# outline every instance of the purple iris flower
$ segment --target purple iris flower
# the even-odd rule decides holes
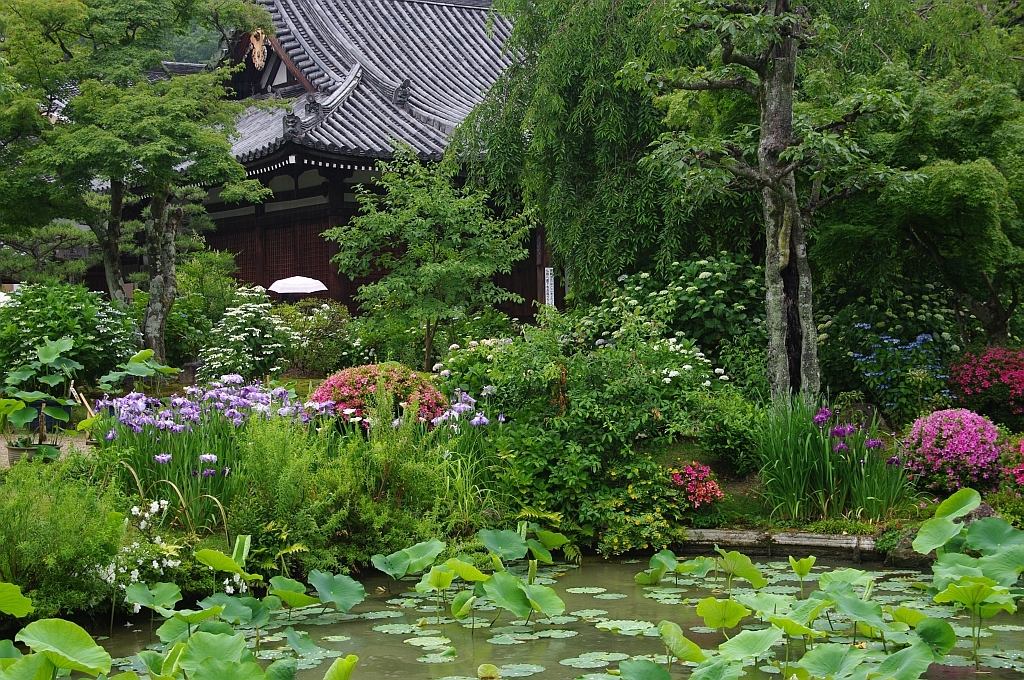
[[[452,405],[450,411],[456,414],[462,414],[473,410],[473,405],[459,401]]]
[[[207,468],[202,471],[202,475],[203,477],[207,477],[216,476],[217,472],[217,470]]]
[[[237,374],[229,374],[221,376],[221,381],[226,385],[238,384],[239,385],[244,384],[244,379],[241,375]]]
[[[865,447],[869,449],[877,448],[883,450],[886,448],[884,442],[879,439],[869,439],[865,441]]]
[[[822,407],[818,412],[813,418],[813,422],[821,427],[832,417],[833,413],[831,410],[826,407]]]
[[[887,461],[887,465],[892,466],[897,466],[901,465],[901,461],[899,455],[891,456]]]
[[[488,396],[492,395],[496,393],[497,389],[494,385],[489,385],[482,388],[481,393],[484,396]]]
[[[162,464],[166,464],[170,462],[172,458],[172,454],[165,453],[163,454],[156,454],[154,457],[155,462]]]
[[[201,454],[199,457],[200,462],[205,463],[217,463],[217,455],[210,453],[206,454]]]
[[[503,423],[507,422],[507,420],[503,413],[500,413],[497,418],[497,419],[499,423]]]
[[[111,441],[117,438],[117,433],[115,429],[111,428],[104,438],[108,441]]]
[[[226,477],[227,476],[231,473],[231,468],[229,467],[224,467],[222,470],[222,475]]]
[[[484,426],[489,425],[490,421],[486,417],[483,412],[478,412],[473,419],[470,420],[470,424],[473,426]]]
[[[840,441],[833,446],[833,451],[836,452],[849,450],[849,446],[844,442]]]

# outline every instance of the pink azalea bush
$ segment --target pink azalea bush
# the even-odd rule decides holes
[[[1005,471],[1006,480],[1011,484],[1024,488],[1024,439],[1019,444],[1019,455],[1015,457],[1015,460],[1011,460]]]
[[[696,461],[692,461],[680,470],[674,471],[671,478],[674,485],[685,489],[687,501],[695,508],[708,505],[722,498],[723,494],[717,482],[713,479],[710,468]]]
[[[987,492],[997,487],[1000,479],[1000,452],[998,428],[986,418],[966,409],[950,409],[932,413],[915,421],[909,434],[901,444],[908,475],[919,487],[942,493],[949,493],[965,487]]]
[[[398,363],[385,363],[360,366],[341,371],[325,379],[310,396],[311,401],[321,403],[330,401],[334,403],[334,412],[348,420],[365,418],[373,406],[372,397],[380,384],[394,395],[397,402],[404,409],[410,407],[414,402],[418,404],[418,417],[421,422],[429,422],[438,417],[447,409],[447,401],[443,395],[432,383],[429,376],[414,371]]]
[[[967,353],[958,361],[950,366],[950,384],[963,406],[983,414],[1016,431],[1024,427],[1024,351],[995,347],[990,347],[979,353]]]

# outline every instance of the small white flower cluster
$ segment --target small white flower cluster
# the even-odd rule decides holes
[[[233,574],[231,578],[225,578],[223,582],[224,588],[224,592],[229,595],[233,594],[237,591],[243,594],[247,592],[248,587],[245,581],[237,574]]]
[[[142,509],[138,506],[133,506],[130,511],[132,515],[139,518],[138,528],[144,531],[148,528],[151,528],[156,520],[156,516],[165,514],[168,507],[168,500],[161,500],[159,501],[154,501],[149,504],[148,509]]]

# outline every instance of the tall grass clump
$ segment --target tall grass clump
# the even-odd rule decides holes
[[[820,407],[799,398],[772,407],[757,437],[765,501],[776,515],[792,520],[827,519],[847,516],[880,521],[912,501],[912,488],[899,456],[888,456],[884,442],[878,436],[876,423],[840,422],[838,415],[827,407]]]

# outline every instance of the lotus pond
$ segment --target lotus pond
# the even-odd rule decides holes
[[[728,576],[710,569],[705,576],[670,575],[655,586],[637,585],[635,576],[646,564],[632,561],[610,562],[595,557],[578,566],[559,563],[537,570],[535,582],[552,586],[566,605],[564,615],[522,621],[503,611],[493,627],[491,623],[498,611],[493,603],[477,601],[472,620],[456,621],[448,610],[439,613],[434,595],[415,592],[416,576],[397,581],[380,578],[363,579],[368,598],[345,615],[318,605],[277,612],[261,632],[259,659],[269,660],[299,654],[299,679],[319,680],[334,657],[356,654],[360,661],[353,678],[473,679],[480,664],[495,664],[504,678],[531,677],[556,680],[576,678],[608,680],[624,659],[646,658],[666,666],[666,650],[656,627],[662,619],[678,623],[684,635],[705,650],[717,649],[727,639],[697,612],[697,603],[707,597],[728,598]],[[961,677],[975,674],[969,614],[932,601],[932,596],[920,587],[931,583],[933,575],[910,570],[884,570],[863,565],[817,562],[803,580],[804,594],[810,594],[823,574],[829,573],[862,584],[871,583],[870,601],[905,618],[901,607],[950,622],[958,637],[954,650],[939,664],[932,664],[926,678]],[[726,632],[734,641],[741,631],[773,630],[768,617],[789,611],[801,594],[801,583],[788,561],[754,562],[768,584],[756,590],[738,578],[731,588],[732,600],[751,612]],[[991,678],[1024,679],[1024,619],[1004,613],[984,621],[979,658],[981,670]],[[834,610],[812,621],[819,650],[823,641],[844,645],[867,661],[884,659],[886,644],[891,652],[905,643],[911,633],[888,632],[885,643],[856,632],[851,618]],[[161,649],[146,613],[134,617],[131,627],[116,630],[113,638],[102,641],[120,668],[144,671],[134,654],[148,647]],[[757,660],[745,658],[747,676],[781,678],[779,665],[786,665],[786,639],[780,636]],[[697,664],[693,661],[673,664],[672,677],[686,677]],[[791,663],[804,654],[802,638],[791,642]],[[256,645],[256,629],[243,627],[251,649]],[[849,674],[829,673],[834,677],[854,677],[853,658],[848,659]],[[858,585],[855,591],[862,595],[866,585]],[[887,612],[884,616],[891,624],[895,618]]]

